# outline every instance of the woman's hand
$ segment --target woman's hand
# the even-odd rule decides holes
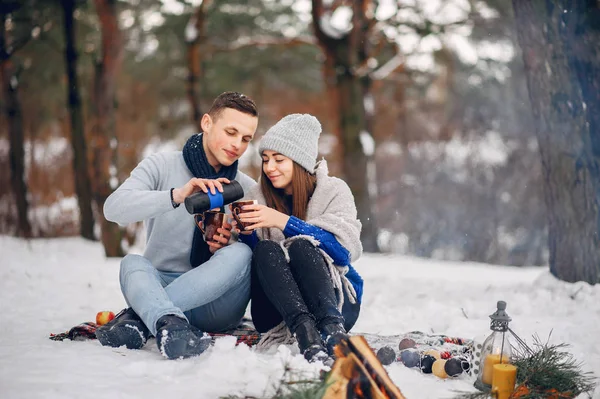
[[[223,248],[223,247],[228,245],[231,238],[231,233],[232,225],[227,222],[224,222],[223,227],[217,228],[217,234],[214,235],[210,241],[206,241],[209,247],[209,251],[213,254],[219,249]]]
[[[231,219],[232,227],[233,225],[232,230],[236,231],[239,234],[245,235],[249,235],[252,234],[253,231],[252,230],[248,230],[247,228],[243,230],[242,231],[238,225],[238,223],[234,218],[232,221]]]
[[[276,210],[260,204],[254,204],[250,205],[245,205],[241,208],[246,211],[239,214],[240,221],[252,223],[245,228],[248,230],[254,230],[260,228],[277,228],[283,231],[289,219],[289,216]]]

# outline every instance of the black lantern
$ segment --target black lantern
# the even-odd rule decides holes
[[[490,325],[492,332],[485,340],[482,346],[479,372],[474,385],[477,389],[484,391],[490,391],[492,382],[493,365],[503,363],[511,363],[512,350],[508,332],[511,319],[506,312],[506,302],[498,300],[496,312],[489,316],[491,320]]]

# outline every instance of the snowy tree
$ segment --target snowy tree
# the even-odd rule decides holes
[[[90,143],[92,167],[92,184],[95,202],[99,210],[103,209],[105,201],[116,187],[118,181],[115,162],[117,140],[116,123],[116,79],[122,63],[123,53],[122,37],[118,23],[117,0],[95,0],[95,5],[101,32],[101,54],[96,63],[93,96],[94,121]],[[121,231],[118,225],[107,221],[104,217],[100,217],[101,235],[101,240],[104,246],[106,256],[124,257],[124,252],[121,246]]]
[[[94,229],[94,218],[92,208],[92,188],[88,170],[88,164],[87,146],[85,137],[83,109],[77,70],[78,51],[76,44],[76,26],[75,11],[81,0],[65,0],[61,2],[63,14],[63,25],[65,41],[65,62],[68,81],[67,98],[71,124],[71,139],[73,154],[73,168],[75,176],[75,185],[80,213],[80,236],[91,240],[95,240]]]
[[[600,38],[600,7],[597,2],[582,0],[573,1],[553,0],[520,1],[513,0],[518,32],[526,70],[531,104],[535,120],[544,177],[544,194],[548,214],[550,269],[555,276],[566,281],[586,281],[592,284],[600,283],[600,239],[599,235],[600,199],[600,54],[597,49]]]
[[[11,57],[20,45],[24,44],[23,38],[16,38],[8,33],[6,27],[11,20],[11,16],[21,5],[16,1],[5,1],[0,6],[0,76],[3,110],[7,117],[10,147],[9,157],[11,186],[15,199],[17,211],[17,234],[26,237],[30,237],[32,232],[31,225],[28,218],[29,203],[27,199],[27,185],[25,181],[25,166],[24,143],[23,118],[19,96],[19,79],[17,70]]]

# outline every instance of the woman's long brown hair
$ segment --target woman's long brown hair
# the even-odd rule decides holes
[[[307,208],[308,203],[316,187],[316,177],[294,161],[292,175],[292,210],[288,209],[285,198],[284,190],[275,188],[264,172],[265,171],[261,171],[261,177],[260,181],[261,187],[267,206],[286,214],[294,216],[302,220],[306,220]]]

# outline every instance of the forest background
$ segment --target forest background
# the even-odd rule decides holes
[[[104,220],[101,211],[105,198],[125,179],[140,160],[154,151],[180,149],[190,135],[199,131],[199,120],[217,94],[230,90],[243,92],[256,100],[261,117],[255,143],[272,124],[288,113],[312,113],[324,124],[319,153],[328,160],[332,173],[345,179],[353,190],[363,226],[362,241],[367,251],[400,253],[449,260],[474,261],[516,266],[549,264],[554,274],[568,281],[600,282],[600,248],[598,241],[600,126],[599,61],[600,11],[596,1],[564,1],[448,0],[311,0],[204,0],[3,0],[0,4],[0,53],[2,84],[0,127],[0,233],[28,237],[54,237],[78,235],[102,242],[107,256],[122,256],[141,234],[139,225],[123,229]],[[257,179],[261,160],[251,146],[241,161],[241,169]]]

